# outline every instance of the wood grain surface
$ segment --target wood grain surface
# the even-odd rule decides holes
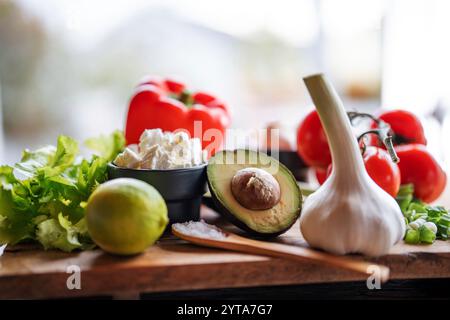
[[[236,288],[279,285],[290,285],[352,281],[366,281],[363,275],[307,261],[298,262],[194,246],[167,234],[154,246],[141,255],[130,257],[119,257],[108,254],[98,249],[84,252],[66,253],[55,251],[45,251],[33,245],[10,247],[0,259],[0,298],[50,298],[110,295],[118,297],[135,297],[140,293],[163,292],[221,288]],[[391,279],[450,278],[450,242],[438,241],[430,246],[413,246],[402,243],[396,245],[388,255],[374,260],[355,255],[350,258],[375,262],[386,265],[391,268]],[[308,246],[300,235],[298,223],[285,234],[274,240],[283,243],[298,246]],[[76,265],[81,269],[81,289],[68,290],[66,283],[71,273],[67,273],[68,267]],[[212,211],[204,207],[201,215],[209,222],[218,224],[231,231],[240,233],[234,228],[227,225]]]

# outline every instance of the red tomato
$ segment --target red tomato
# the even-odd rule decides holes
[[[319,117],[317,112],[313,110],[306,116],[300,124],[297,130],[297,150],[302,159],[310,166],[326,169],[331,162],[331,155],[326,135],[324,131]]]
[[[390,111],[385,111],[380,114],[379,118],[390,125],[392,130],[394,134],[393,141],[394,145],[397,145],[414,143],[426,145],[427,143],[422,125],[418,117],[412,113],[408,111],[402,110],[388,110]],[[370,145],[380,145],[376,135],[370,134]],[[370,128],[377,128],[377,124],[373,121]]]
[[[400,158],[399,166],[401,174],[401,183],[404,184],[412,183],[414,186],[414,196],[425,202],[431,202],[437,199],[443,191],[446,185],[446,174],[436,160],[427,150],[424,145],[418,144],[410,144],[396,147],[395,149],[399,158]]]
[[[365,167],[369,175],[374,181],[379,186],[385,191],[393,197],[396,197],[400,187],[401,181],[401,174],[398,165],[394,163],[386,150],[377,147],[367,146],[363,156]],[[327,178],[331,173],[332,169],[332,165],[330,165],[327,171]]]
[[[399,168],[397,164],[392,161],[390,156],[387,151],[383,149],[375,147],[368,146],[365,151],[363,157],[366,169],[369,175],[377,184],[379,186],[393,197],[396,197],[400,187],[401,180],[401,176]]]

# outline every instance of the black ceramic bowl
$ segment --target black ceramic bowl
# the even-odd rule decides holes
[[[188,168],[165,170],[156,170],[136,169],[122,168],[110,163],[108,166],[108,175],[109,179],[124,178],[134,178],[148,183],[158,190],[166,202],[168,208],[168,212],[170,223],[186,222],[192,220],[199,220],[200,216],[200,208],[202,197],[206,190],[206,164],[199,166]]]

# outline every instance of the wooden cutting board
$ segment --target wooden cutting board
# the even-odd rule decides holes
[[[131,257],[119,257],[108,254],[98,249],[84,252],[66,253],[55,251],[45,251],[35,246],[21,246],[9,248],[0,259],[0,298],[45,298],[111,295],[117,297],[135,297],[140,293],[221,288],[226,288],[353,281],[367,281],[361,276],[349,271],[341,270],[307,261],[302,263],[194,246],[175,238],[169,234],[164,236],[158,244],[148,249],[144,254]],[[372,260],[391,267],[391,279],[450,278],[450,241],[438,241],[430,246],[414,246],[401,243],[392,248],[389,255]],[[300,234],[298,223],[292,229],[274,241],[301,246],[307,245]],[[211,210],[204,207],[201,215],[209,222],[218,224],[234,232],[238,230],[226,224]],[[73,270],[81,270],[79,275],[81,289],[68,289],[67,281],[74,283]],[[354,256],[351,258],[370,260],[360,256]]]

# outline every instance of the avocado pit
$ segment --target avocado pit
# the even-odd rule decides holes
[[[251,168],[245,168],[237,171],[231,180],[230,185],[232,193],[237,202],[244,207],[251,210],[266,210],[273,207],[279,203],[281,196],[280,186],[277,180],[270,174],[263,169],[249,167]]]

